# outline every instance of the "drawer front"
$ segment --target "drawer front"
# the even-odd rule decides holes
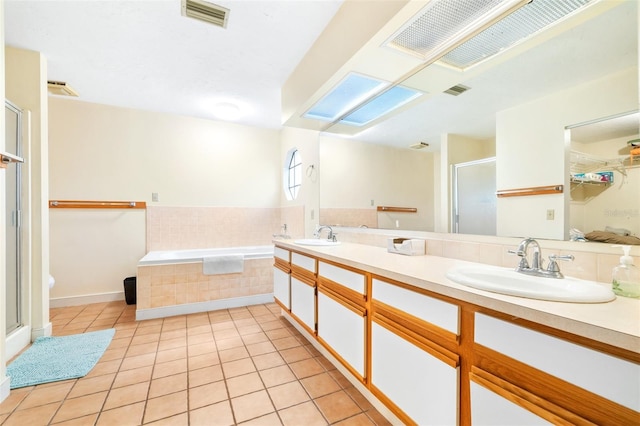
[[[283,272],[281,269],[273,267],[274,275],[274,297],[284,306],[288,309],[290,309],[290,274]]]
[[[391,306],[455,334],[459,334],[459,306],[403,288],[374,278],[372,282],[372,298]]]
[[[475,342],[594,393],[640,412],[640,365],[618,358],[536,331],[482,314],[475,314]]]
[[[309,285],[291,276],[291,292],[290,296],[291,306],[291,312],[305,325],[315,333],[315,320],[316,316],[315,311],[315,287]]]
[[[316,273],[316,260],[313,258],[297,253],[293,252],[291,255],[291,263],[310,272],[314,274]]]
[[[290,252],[287,250],[276,246],[274,249],[274,256],[278,258],[283,260],[288,263],[290,262]]]
[[[522,407],[474,382],[471,382],[471,421],[473,425],[549,425],[553,424]]]
[[[355,272],[320,261],[318,267],[319,271],[319,275],[334,282],[342,285],[356,292],[364,295],[366,292],[366,278],[364,274]]]

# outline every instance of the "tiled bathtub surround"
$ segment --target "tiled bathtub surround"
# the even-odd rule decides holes
[[[145,309],[236,298],[273,293],[273,283],[272,258],[244,260],[244,272],[240,274],[203,275],[201,262],[143,266],[138,266],[137,289],[137,309]]]
[[[287,223],[288,233],[296,238],[304,235],[304,206],[277,208],[217,207],[147,206],[146,251],[165,250],[175,250],[209,248],[265,245],[271,243],[274,234],[281,233],[283,223]]]

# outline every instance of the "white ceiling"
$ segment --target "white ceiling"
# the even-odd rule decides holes
[[[222,0],[214,2],[231,10],[227,30],[180,16],[180,0],[81,0],[5,0],[5,41],[8,45],[42,52],[48,60],[48,79],[65,81],[78,92],[84,101],[212,119],[211,106],[218,101],[235,101],[247,114],[238,123],[273,128],[281,127],[280,91],[287,78],[339,8],[341,0]],[[362,141],[406,147],[419,141],[431,143],[429,150],[438,150],[441,133],[453,133],[488,139],[495,135],[495,112],[581,82],[585,82],[638,64],[638,1],[627,1],[620,6],[486,71],[461,82],[473,89],[457,97],[440,94],[353,137]]]

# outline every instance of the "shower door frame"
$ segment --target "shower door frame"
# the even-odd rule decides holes
[[[24,324],[22,301],[23,297],[22,280],[22,228],[21,224],[22,204],[22,165],[19,163],[15,163],[15,188],[13,192],[16,197],[11,199],[11,207],[8,202],[6,206],[7,214],[11,216],[12,227],[15,227],[15,282],[6,281],[6,287],[15,286],[16,296],[16,322],[11,324],[7,321],[5,332],[7,336],[21,328]],[[17,120],[16,126],[15,155],[21,158],[23,149],[22,145],[23,131],[23,110],[8,100],[5,100],[5,115],[8,109],[16,114]],[[14,147],[5,147],[8,151]],[[5,293],[5,303],[8,303],[8,301]],[[7,239],[10,229],[7,229]],[[10,194],[6,192],[5,197]],[[9,252],[9,246],[6,251]]]

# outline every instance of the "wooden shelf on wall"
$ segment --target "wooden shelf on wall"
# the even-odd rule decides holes
[[[94,209],[146,209],[146,202],[142,201],[100,201],[90,200],[86,201],[74,200],[49,200],[49,208],[71,208]]]
[[[383,206],[378,206],[376,211],[383,212],[394,212],[411,213],[415,213],[417,212],[417,208],[407,207],[403,207]]]
[[[501,198],[504,197],[529,196],[535,195],[558,194],[563,193],[564,185],[552,185],[550,186],[544,186],[524,188],[511,189],[503,190],[498,190],[496,193],[497,197]]]

